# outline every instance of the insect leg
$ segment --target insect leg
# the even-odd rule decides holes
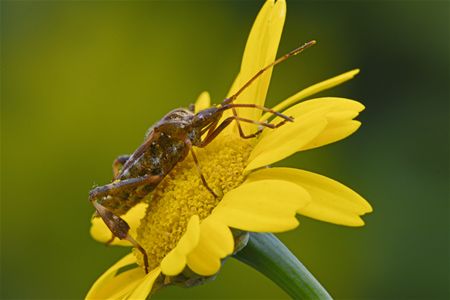
[[[192,156],[198,172],[200,176],[201,180],[203,184],[210,193],[216,198],[218,197],[214,192],[209,186],[202,172],[201,171],[196,155],[192,147],[192,144],[190,140],[186,140],[186,143],[188,146]]]
[[[239,132],[241,137],[245,139],[252,138],[257,136],[263,131],[263,127],[267,127],[268,128],[273,129],[277,128],[291,120],[289,119],[285,119],[280,122],[276,124],[272,124],[270,123],[257,121],[243,118],[235,116],[232,117],[235,119],[244,122],[250,123],[261,126],[255,133],[247,135],[244,133],[239,123],[237,123]]]
[[[214,131],[215,127],[216,128],[219,121],[220,120],[216,120],[201,131],[201,136],[207,132],[208,132],[208,134],[213,131]]]
[[[196,146],[201,148],[206,146],[221,132],[236,118],[233,116],[227,118],[223,121],[218,126],[214,128],[212,127],[208,132],[208,133],[204,139],[199,145],[196,145]]]
[[[148,257],[145,251],[128,233],[130,228],[126,221],[116,215],[107,208],[99,203],[100,199],[107,196],[113,196],[120,193],[129,188],[134,188],[146,184],[157,184],[162,180],[162,176],[148,175],[140,177],[128,179],[95,188],[89,193],[89,199],[95,208],[98,214],[103,220],[114,236],[120,239],[126,239],[143,254],[145,269],[148,274]]]
[[[254,108],[259,109],[263,111],[271,113],[285,120],[274,127],[275,129],[288,121],[293,122],[294,119],[283,114],[268,108],[254,104],[242,104],[230,103],[228,104],[222,105],[221,110],[226,110],[231,108],[234,117],[236,121],[239,132],[241,137],[245,139],[252,138],[257,136],[261,133],[263,129],[261,128],[258,129],[257,132],[248,135],[244,133],[241,126],[240,121],[247,122],[255,123],[255,121],[249,120],[244,120],[238,116],[236,109],[237,107],[246,108]],[[263,124],[269,124],[267,123],[262,124],[260,123],[258,124],[263,126],[270,127]]]
[[[127,160],[130,158],[130,155],[121,155],[116,158],[113,163],[113,172],[114,178],[116,178],[122,169]]]
[[[96,210],[107,226],[113,234],[115,236],[122,240],[125,239],[132,243],[134,247],[138,249],[142,253],[144,258],[144,262],[145,272],[148,273],[148,257],[146,252],[142,246],[138,243],[130,236],[128,232],[130,228],[127,222],[118,216],[114,214],[105,207],[98,203],[98,200],[91,201],[94,206]]]
[[[278,128],[284,124],[289,120],[284,120],[276,124],[274,124],[247,119],[236,116],[230,116],[220,123],[214,130],[210,130],[207,135],[198,147],[204,147],[210,143],[213,139],[229,125],[233,120],[238,121],[250,123],[273,129]],[[254,133],[249,135],[245,135],[238,122],[238,129],[241,137],[245,139],[252,138],[258,136],[262,132],[262,128],[258,129],[258,131]]]
[[[255,80],[265,72],[276,65],[286,60],[291,57],[296,55],[302,52],[306,49],[316,44],[316,40],[312,40],[293,50],[279,58],[274,61],[258,71],[255,75],[248,80],[245,84],[232,95],[222,101],[222,107],[233,103],[243,91],[249,87]],[[254,137],[261,133],[262,129],[259,129],[255,134],[247,135],[244,134],[240,125],[240,121],[244,121],[240,119],[239,120],[236,110],[235,106],[231,107],[233,115],[235,118],[241,137],[245,138],[249,138]]]
[[[243,131],[242,127],[238,118],[238,116],[237,111],[235,107],[231,107],[234,119],[236,120],[236,124],[240,135],[242,138],[247,139],[255,137],[261,133],[262,129],[260,130],[259,128],[254,134],[246,135],[245,134]]]
[[[287,120],[283,120],[283,121],[277,124],[274,124],[247,119],[236,116],[233,116],[237,123],[238,130],[241,137],[242,138],[246,139],[253,138],[259,135],[263,130],[263,128],[261,127],[254,133],[252,134],[248,134],[248,135],[244,133],[240,124],[239,121],[250,123],[257,125],[266,127],[273,129],[274,129],[282,125],[287,122]]]
[[[221,109],[224,110],[231,108],[254,108],[262,110],[262,111],[270,113],[286,120],[293,123],[294,119],[272,109],[262,106],[254,104],[248,104],[232,103],[223,105]]]
[[[158,175],[147,175],[145,176],[131,178],[115,182],[105,185],[97,187],[90,191],[90,199],[92,199],[107,196],[109,195],[112,196],[116,195],[125,190],[123,189],[134,188],[143,185],[143,184],[158,183],[162,180],[162,177]]]

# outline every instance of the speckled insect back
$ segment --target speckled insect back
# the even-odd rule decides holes
[[[243,172],[252,148],[252,140],[244,140],[235,135],[224,135],[216,139],[206,148],[197,150],[198,159],[202,162],[200,167],[211,188],[218,192],[218,197],[213,197],[203,185],[199,177],[193,159],[189,158],[178,164],[158,186],[148,199],[149,205],[145,216],[138,229],[138,241],[146,249],[150,268],[156,267],[169,251],[174,248],[185,231],[188,221],[192,215],[197,215],[202,219],[207,217],[221,200],[222,195],[240,185],[244,180]],[[134,251],[143,266],[142,255],[139,251]]]

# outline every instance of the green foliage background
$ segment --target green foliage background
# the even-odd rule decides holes
[[[107,247],[92,241],[88,232],[92,210],[86,195],[94,183],[103,184],[111,179],[111,163],[117,155],[131,152],[139,145],[147,128],[172,108],[189,105],[203,89],[210,91],[216,103],[224,97],[238,70],[246,38],[261,2],[209,2],[33,1],[2,1],[1,171],[1,299],[55,299],[83,297],[94,280],[128,249]],[[354,2],[290,2],[279,55],[310,39],[318,39],[319,45],[275,69],[268,100],[270,106],[311,84],[356,67],[362,68],[361,74],[348,84],[320,94],[360,99],[367,107],[361,118],[363,127],[347,140],[324,148],[297,154],[279,164],[314,171],[345,183],[359,192],[373,204],[375,212],[365,218],[367,225],[362,228],[346,228],[302,218],[299,229],[279,236],[337,299],[447,299],[449,295],[449,105],[449,2]],[[283,299],[288,295],[256,272],[230,258],[215,282],[193,289],[169,288],[158,294],[155,299],[184,298],[210,299],[217,298]]]

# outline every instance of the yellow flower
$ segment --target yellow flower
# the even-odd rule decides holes
[[[340,84],[354,77],[359,70],[353,70],[309,87],[281,102],[274,109],[294,118],[294,122],[285,124],[276,129],[265,129],[257,139],[243,139],[238,135],[236,123],[230,126],[205,148],[196,150],[201,169],[210,187],[220,195],[216,199],[202,184],[195,166],[190,157],[179,163],[150,196],[147,202],[137,205],[122,217],[131,225],[131,233],[145,249],[149,258],[150,272],[146,275],[142,267],[142,257],[138,250],[130,253],[110,268],[96,281],[87,295],[87,299],[144,299],[153,291],[162,286],[179,282],[184,278],[201,280],[218,272],[223,258],[231,255],[241,247],[239,237],[245,236],[244,232],[281,232],[293,229],[299,225],[296,214],[342,225],[359,226],[364,224],[359,216],[372,211],[371,206],[359,195],[347,187],[329,178],[302,170],[287,168],[262,168],[300,151],[318,147],[343,139],[358,129],[361,123],[353,120],[365,107],[357,101],[336,97],[317,98],[297,103],[312,95]],[[259,13],[247,42],[240,71],[230,91],[230,95],[235,92],[258,71],[275,60],[286,12],[285,0],[268,0]],[[238,97],[235,103],[250,103],[263,106],[272,73],[269,69]],[[111,234],[100,218],[93,218],[91,232],[95,239],[104,242],[110,240]],[[237,115],[248,119],[264,121],[270,119],[270,114],[262,115],[259,109],[240,108]],[[209,95],[205,91],[196,102],[196,112],[210,106]],[[241,123],[247,133],[257,130],[253,124]],[[126,241],[116,241],[112,244],[127,245]],[[276,123],[280,121],[277,116],[269,122]]]

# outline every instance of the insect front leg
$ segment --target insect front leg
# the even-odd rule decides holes
[[[147,175],[140,177],[128,179],[95,188],[90,192],[89,199],[95,208],[97,212],[114,236],[122,240],[124,239],[128,241],[143,254],[145,270],[148,274],[148,257],[145,250],[143,248],[134,238],[129,235],[129,230],[130,228],[127,222],[112,212],[106,207],[98,202],[104,197],[117,195],[127,190],[133,189],[145,184],[153,184],[155,185],[162,180],[162,176],[152,175]]]
[[[253,120],[243,118],[236,116],[231,117],[236,120],[239,133],[242,138],[247,139],[251,138],[256,137],[262,132],[264,127],[266,127],[272,129],[278,128],[287,122],[291,120],[285,119],[276,124],[269,123],[265,122],[261,122]],[[244,133],[239,121],[244,122],[255,124],[260,126],[256,132],[252,134],[247,135]]]
[[[216,127],[212,127],[209,129],[207,134],[205,138],[201,141],[199,145],[195,145],[198,147],[202,148],[206,146],[221,132],[234,120],[234,116],[226,118],[222,123],[221,123]]]
[[[254,104],[249,104],[233,103],[229,103],[231,104],[226,104],[221,107],[221,110],[226,110],[232,108],[255,108],[279,117],[287,121],[293,122],[294,121],[293,117],[290,117],[283,114],[272,109],[262,106]]]
[[[273,129],[278,128],[290,120],[284,120],[276,124],[274,124],[247,119],[236,116],[230,116],[223,121],[216,127],[209,130],[206,136],[197,147],[205,147],[233,121],[239,121],[253,124]],[[262,128],[259,129],[254,133],[246,136],[238,122],[238,129],[241,137],[245,139],[252,138],[258,136],[262,132]]]
[[[258,136],[262,132],[263,128],[261,126],[255,133],[251,134],[245,134],[240,123],[241,121],[244,122],[251,123],[271,128],[277,128],[287,122],[293,122],[294,119],[283,114],[266,107],[254,104],[245,104],[230,103],[222,105],[221,110],[232,109],[233,117],[236,122],[239,133],[242,138],[247,139],[252,138]],[[237,113],[236,108],[253,108],[262,110],[262,111],[270,113],[283,119],[284,120],[273,126],[273,124],[246,119],[239,117]]]
[[[215,193],[209,186],[202,172],[201,171],[199,163],[195,153],[192,147],[192,144],[190,140],[187,140],[185,141],[193,158],[195,164],[198,172],[200,176],[201,180],[203,184],[210,193],[216,198],[218,197]]]
[[[120,173],[123,167],[130,157],[130,155],[120,155],[114,160],[112,168],[113,168],[113,175],[115,179]]]

